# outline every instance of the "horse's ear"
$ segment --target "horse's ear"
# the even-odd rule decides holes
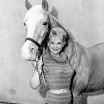
[[[32,6],[28,1],[28,0],[25,1],[25,6],[28,11]]]
[[[46,10],[47,12],[48,10],[48,4],[47,0],[42,0],[42,8]]]

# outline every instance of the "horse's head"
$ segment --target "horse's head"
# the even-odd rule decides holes
[[[21,53],[23,57],[27,60],[33,61],[31,60],[36,60],[36,59],[39,55],[38,56],[39,49],[41,49],[46,41],[48,36],[50,32],[53,27],[58,27],[56,26],[63,28],[66,32],[68,35],[70,39],[71,42],[72,40],[74,44],[74,40],[72,34],[71,35],[64,26],[54,17],[55,15],[53,16],[49,13],[48,8],[48,4],[46,0],[42,0],[42,4],[36,5],[32,7],[30,3],[26,0],[25,3],[27,10],[28,10],[24,19],[24,23],[26,27],[27,31],[27,35],[25,41],[25,42],[21,50]],[[55,12],[54,13],[56,12],[57,14],[57,12],[54,8]]]
[[[45,36],[49,30],[49,24],[50,20],[49,22],[48,11],[48,4],[46,0],[42,0],[42,4],[38,5],[36,5],[32,7],[30,3],[26,0],[25,3],[26,7],[28,10],[24,19],[24,23],[26,27],[27,32],[27,36],[26,37],[25,42],[21,50],[21,53],[23,57],[27,60],[36,60],[37,55],[38,51],[42,46],[43,40],[45,37]]]

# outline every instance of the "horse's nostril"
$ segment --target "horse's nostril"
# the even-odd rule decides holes
[[[34,48],[32,48],[31,47],[30,52],[33,52]]]
[[[35,49],[33,48],[31,48],[30,51],[30,53],[33,53],[31,54],[35,53]]]

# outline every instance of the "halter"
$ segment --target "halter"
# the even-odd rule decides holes
[[[25,41],[28,40],[29,40],[34,43],[40,48],[43,46],[38,43],[38,42],[31,38],[27,37],[25,40]]]
[[[26,40],[24,41],[28,40],[34,43],[38,46],[38,52],[36,54],[39,60],[42,53],[43,46],[33,39],[28,37],[24,39]]]

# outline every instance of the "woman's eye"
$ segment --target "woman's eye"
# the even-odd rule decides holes
[[[24,26],[26,26],[26,23],[24,23]]]
[[[63,43],[59,42],[58,45],[59,43],[59,45]]]
[[[54,42],[50,42],[50,44],[54,44]]]
[[[45,22],[44,21],[43,25],[47,25],[49,23]]]

